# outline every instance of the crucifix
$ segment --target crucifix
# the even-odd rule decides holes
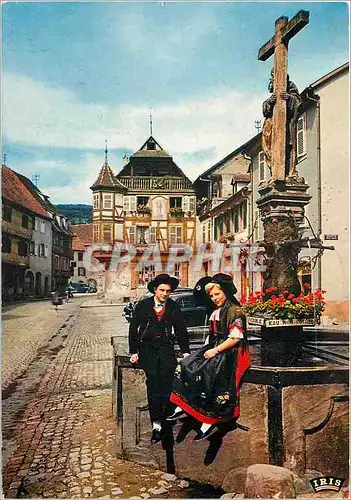
[[[258,59],[264,61],[274,54],[274,85],[273,90],[276,97],[273,112],[272,127],[271,150],[271,171],[272,179],[282,181],[286,180],[286,176],[287,146],[286,142],[287,120],[287,104],[284,96],[287,90],[287,69],[288,47],[289,40],[303,28],[309,21],[309,12],[301,10],[289,21],[287,17],[283,16],[277,19],[275,23],[275,32],[273,37],[259,49]]]

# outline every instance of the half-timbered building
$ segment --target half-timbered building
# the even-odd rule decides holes
[[[160,255],[162,270],[165,271],[169,261],[170,249],[180,245],[188,245],[195,250],[196,236],[196,194],[191,182],[173,160],[172,156],[167,153],[151,135],[137,152],[133,154],[116,177],[107,161],[107,150],[105,156],[105,162],[96,181],[92,186],[94,201],[93,221],[94,233],[94,243],[123,243],[134,247],[136,254],[129,267],[129,285],[131,289],[145,286],[160,270],[152,259],[141,264],[146,250],[150,252],[151,247],[158,247],[154,255]],[[169,270],[179,278],[183,286],[187,286],[189,281],[189,261],[175,263]],[[118,279],[109,276],[110,285],[118,283]]]

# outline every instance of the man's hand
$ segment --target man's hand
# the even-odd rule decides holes
[[[204,356],[207,360],[208,359],[212,358],[217,355],[218,352],[216,348],[211,348],[213,349],[210,349],[206,351],[205,351]]]
[[[130,358],[130,362],[134,364],[138,362],[138,353],[134,354],[132,354]]]
[[[183,359],[184,359],[190,355],[190,353],[183,353],[182,355]]]

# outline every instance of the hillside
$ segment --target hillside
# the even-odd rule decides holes
[[[92,222],[92,205],[82,204],[59,204],[55,206],[59,212],[67,217],[71,224],[83,224]]]

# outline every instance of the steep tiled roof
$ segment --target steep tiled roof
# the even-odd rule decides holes
[[[99,175],[97,179],[91,187],[91,189],[93,188],[106,187],[114,188],[118,188],[123,191],[126,191],[126,189],[120,181],[118,181],[116,177],[115,177],[111,168],[108,164],[109,163],[105,162],[100,171]]]
[[[84,245],[88,245],[92,243],[93,243],[93,225],[92,223],[90,224],[79,224],[73,225],[72,224],[71,229]]]
[[[144,143],[139,150],[130,157],[129,161],[117,175],[117,178],[123,183],[125,177],[140,177],[144,176],[157,177],[172,177],[186,179],[188,185],[187,189],[192,189],[193,186],[190,180],[173,160],[172,156],[167,153],[154,138],[153,136],[150,136]]]
[[[45,209],[49,212],[54,214],[58,214],[58,211],[54,205],[49,201],[49,197],[42,193],[36,185],[29,179],[23,175],[18,173],[19,172],[15,172],[17,176],[20,180],[37,200],[43,207]]]
[[[83,243],[77,234],[73,234],[72,243],[72,250],[75,251],[85,251],[85,247]]]
[[[22,182],[14,171],[5,165],[2,165],[2,197],[9,201],[26,209],[36,214],[48,217],[48,213]]]

